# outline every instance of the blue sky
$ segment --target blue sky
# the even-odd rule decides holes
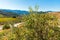
[[[42,11],[60,11],[60,0],[0,0],[0,9],[6,9],[19,10],[28,10],[29,6],[30,6],[34,7],[37,3],[39,6],[39,10]]]

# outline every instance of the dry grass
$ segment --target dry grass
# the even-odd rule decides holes
[[[52,14],[56,16],[56,17],[60,19],[60,12],[50,12],[50,14]]]

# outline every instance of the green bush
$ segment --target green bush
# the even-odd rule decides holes
[[[26,15],[25,14],[22,18],[22,22],[24,22],[23,26],[19,28],[18,28],[15,30],[14,31],[16,35],[16,40],[60,40],[60,31],[59,33],[60,28],[58,26],[58,18],[55,16],[47,13],[45,14],[39,14],[36,12],[34,12],[31,8],[30,10],[30,14]]]
[[[3,31],[5,29],[9,29],[10,28],[9,24],[5,24],[3,27]]]
[[[60,30],[55,31],[57,27],[59,30],[60,29],[60,28],[59,29],[58,27],[58,20],[54,15],[46,14],[41,14],[31,13],[31,14],[24,16],[22,21],[26,22],[25,23],[25,25],[23,26],[25,26],[27,30],[25,31],[29,31],[29,34],[27,34],[26,40],[60,40],[58,38],[60,37],[59,34],[60,32],[58,31]],[[31,30],[32,30],[32,31],[31,32]]]

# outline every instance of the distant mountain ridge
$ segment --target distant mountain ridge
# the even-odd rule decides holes
[[[26,14],[30,14],[29,13],[28,11],[20,10],[16,10],[4,9],[0,9],[0,17],[12,17],[16,16],[14,17]],[[46,13],[53,12],[55,11],[40,11],[37,13]],[[34,12],[35,14],[35,11]]]
[[[4,9],[0,9],[2,11],[7,12],[11,12],[21,14],[28,13],[28,11],[18,10],[14,10]]]
[[[0,9],[0,14],[1,14],[5,16],[16,16],[26,14],[30,13],[28,11],[18,10],[14,10],[4,9]]]

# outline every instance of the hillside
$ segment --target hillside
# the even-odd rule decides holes
[[[49,13],[54,15],[59,18],[60,18],[60,12],[49,12]]]
[[[0,14],[4,17],[12,17],[21,15],[26,14],[28,14],[28,11],[24,11],[18,10],[12,10],[4,9],[0,9]]]

